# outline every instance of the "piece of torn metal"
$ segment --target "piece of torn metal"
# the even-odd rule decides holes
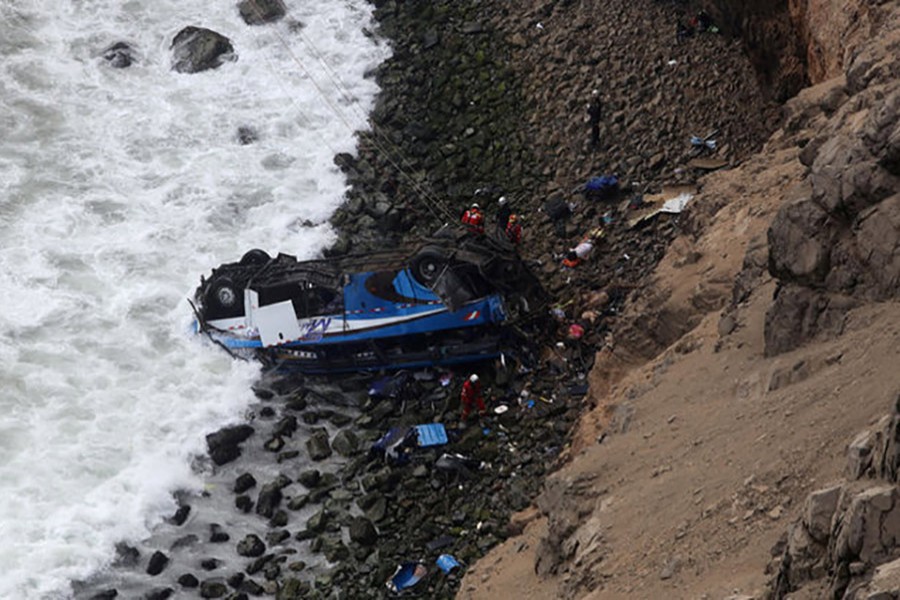
[[[437,566],[446,574],[450,574],[453,570],[462,566],[460,562],[456,558],[449,554],[441,554],[436,561]]]
[[[416,562],[406,562],[398,566],[394,573],[386,582],[386,586],[391,592],[398,593],[414,586],[428,574],[427,566],[422,561]]]

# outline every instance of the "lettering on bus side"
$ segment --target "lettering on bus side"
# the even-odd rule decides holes
[[[310,319],[300,324],[301,335],[299,340],[304,341],[320,341],[327,331],[332,321],[332,317],[323,317]]]

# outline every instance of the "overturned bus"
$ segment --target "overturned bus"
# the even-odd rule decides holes
[[[313,373],[410,368],[454,364],[493,358],[513,349],[515,324],[546,312],[548,296],[537,279],[509,242],[481,235],[445,229],[418,245],[385,252],[303,261],[282,253],[273,258],[258,248],[247,252],[240,261],[216,267],[209,278],[202,278],[193,298],[197,329],[233,354],[257,357],[267,366]]]

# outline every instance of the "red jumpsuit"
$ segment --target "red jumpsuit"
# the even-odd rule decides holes
[[[463,215],[461,220],[464,225],[466,225],[469,230],[475,233],[484,234],[484,217],[480,210],[476,208],[469,208]]]
[[[518,222],[510,221],[506,228],[506,234],[509,241],[516,245],[520,243],[522,235],[522,227]]]
[[[472,408],[472,403],[474,402],[478,405],[479,414],[483,415],[486,413],[486,409],[483,396],[481,383],[479,381],[473,382],[467,379],[462,387],[461,400],[463,408],[462,413],[462,420],[466,421]]]

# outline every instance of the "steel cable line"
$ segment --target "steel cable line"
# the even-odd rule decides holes
[[[373,126],[371,130],[372,135],[369,139],[387,162],[397,170],[400,174],[423,199],[426,208],[440,221],[448,220],[455,221],[456,217],[446,204],[424,186],[420,185],[412,175],[394,159],[394,155],[401,157],[398,161],[409,165],[396,145]],[[332,102],[310,72],[293,51],[285,38],[277,29],[273,28],[274,34],[291,58],[308,78],[322,99],[332,112],[349,131],[355,131],[340,108]],[[352,95],[337,73],[328,65],[323,56],[305,35],[300,33],[301,40],[322,67],[333,86],[350,106],[354,106]],[[251,0],[250,4],[259,19],[265,19],[255,1]],[[368,115],[364,113],[357,107],[358,115],[368,119]],[[332,152],[337,154],[327,142],[323,140]]]

